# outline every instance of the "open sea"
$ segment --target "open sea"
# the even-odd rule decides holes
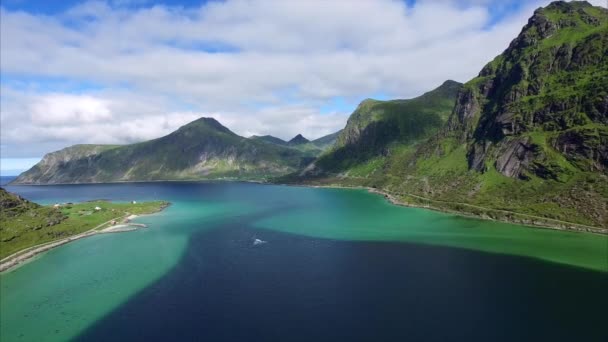
[[[163,212],[135,219],[149,228],[125,233],[96,235],[56,248],[12,271],[0,274],[0,341],[10,341],[370,341],[608,341],[608,236],[547,230],[460,217],[422,209],[399,207],[363,190],[324,189],[245,183],[200,182],[170,182],[45,186],[5,186],[9,178],[2,177],[2,184],[10,191],[42,204],[99,199],[122,201],[168,200],[173,204]]]

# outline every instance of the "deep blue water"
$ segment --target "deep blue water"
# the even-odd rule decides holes
[[[15,176],[0,176],[0,186],[4,186],[17,177]]]
[[[424,245],[405,242],[354,241],[317,238],[262,229],[253,223],[279,212],[288,212],[296,206],[312,208],[314,201],[336,201],[335,193],[318,190],[236,183],[134,183],[124,184],[8,187],[26,198],[45,203],[61,200],[79,201],[102,198],[120,200],[168,199],[175,203],[175,208],[198,208],[200,202],[207,205],[231,203],[242,210],[212,222],[194,221],[180,222],[188,231],[188,242],[175,266],[79,333],[76,339],[83,341],[347,341],[608,341],[605,322],[608,304],[608,274],[521,257],[486,253],[456,248]],[[175,229],[171,227],[156,227],[152,224],[150,230],[132,234],[154,234],[154,229]],[[252,246],[252,237],[262,237],[268,244]],[[123,239],[139,236],[114,234],[104,239]],[[82,240],[74,243],[75,254],[78,244],[93,243]],[[199,226],[213,226],[213,229],[199,229]],[[54,258],[58,253],[42,257]],[[136,262],[125,258],[124,263]]]

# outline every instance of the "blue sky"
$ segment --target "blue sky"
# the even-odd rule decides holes
[[[116,0],[102,1],[59,1],[3,0],[0,14],[0,103],[1,109],[0,142],[1,170],[22,170],[47,153],[78,143],[126,144],[161,136],[200,116],[212,116],[234,131],[245,136],[271,134],[287,140],[299,133],[311,139],[342,129],[352,110],[365,98],[389,99],[414,97],[432,89],[448,79],[464,82],[473,77],[516,36],[535,8],[549,2],[545,0],[516,1],[471,0],[281,1],[275,0],[177,1]]]

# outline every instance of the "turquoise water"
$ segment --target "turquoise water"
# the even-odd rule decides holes
[[[372,335],[382,340],[419,333],[423,326],[432,331],[442,315],[468,305],[479,310],[467,313],[494,330],[530,319],[509,301],[501,302],[487,293],[510,293],[514,298],[529,298],[525,307],[533,316],[545,315],[532,330],[540,336],[575,307],[578,312],[590,312],[584,320],[562,324],[564,331],[556,330],[560,337],[586,330],[590,337],[602,336],[597,321],[601,315],[600,304],[607,304],[605,289],[608,284],[608,241],[605,236],[545,230],[458,217],[426,210],[392,206],[381,197],[359,190],[318,189],[238,183],[143,183],[132,184],[8,187],[27,198],[45,203],[103,198],[121,201],[163,199],[173,202],[164,212],[136,219],[150,228],[127,233],[98,235],[59,247],[11,272],[0,275],[0,340],[9,341],[132,339],[143,334],[142,324],[152,339],[174,339],[178,330],[182,338],[205,337],[210,340],[298,340],[280,329],[270,336],[257,330],[256,325],[278,330],[273,322],[287,328],[306,323],[310,335],[299,333],[300,339],[349,338],[347,330],[361,336],[381,328],[386,334]],[[347,316],[353,302],[379,317],[404,319],[414,313],[420,318],[430,311],[435,316],[407,328],[404,322]],[[404,291],[427,299],[425,306],[404,295]],[[453,334],[471,322],[454,319]],[[490,302],[502,314],[496,317],[485,311]],[[463,338],[482,339],[493,335],[464,334]],[[269,242],[255,248],[252,243],[256,237]],[[473,298],[472,287],[488,292]],[[334,330],[323,322],[328,318],[337,322]],[[563,306],[551,308],[558,293]],[[335,285],[348,283],[347,290],[336,291]],[[504,334],[499,336],[526,339],[524,335]],[[438,290],[447,298],[436,304]],[[437,282],[447,287],[420,286]],[[415,312],[395,312],[405,308],[415,308]],[[539,296],[538,286],[549,288]],[[367,278],[376,278],[375,284],[366,282]],[[461,304],[465,298],[472,304]]]

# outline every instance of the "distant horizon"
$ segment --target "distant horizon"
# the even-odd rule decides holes
[[[7,176],[17,176],[23,172],[28,170],[42,159],[42,157],[37,158],[0,158],[0,176],[4,177]]]

